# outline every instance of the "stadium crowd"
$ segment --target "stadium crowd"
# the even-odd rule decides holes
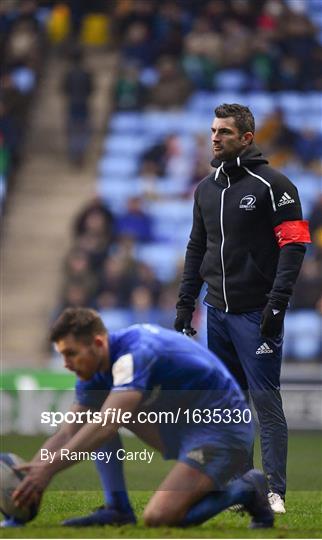
[[[13,179],[14,172],[20,161],[25,136],[27,129],[27,117],[30,104],[36,89],[46,49],[45,45],[46,41],[45,24],[47,11],[44,5],[40,6],[35,0],[27,0],[20,2],[13,0],[8,0],[0,3],[0,55],[1,59],[0,78],[0,212],[3,207],[7,191]]]
[[[310,91],[322,89],[322,47],[319,38],[320,29],[314,23],[315,17],[314,2],[275,0],[240,0],[166,1],[162,2],[140,0],[131,2],[120,2],[115,12],[115,34],[118,40],[122,61],[122,67],[116,87],[116,107],[121,110],[135,110],[146,106],[159,108],[180,107],[195,90],[232,90],[249,92],[263,90],[270,92],[289,90]],[[309,10],[311,3],[313,11]]]
[[[322,205],[320,177],[322,170],[322,134],[317,122],[296,122],[285,104],[296,93],[297,107],[304,107],[305,96],[321,98],[321,27],[314,23],[314,2],[289,2],[285,0],[242,1],[158,2],[135,1],[115,2],[113,16],[114,40],[120,56],[119,69],[114,88],[114,113],[111,118],[98,171],[98,196],[83,209],[75,220],[72,249],[66,256],[60,302],[54,315],[66,306],[92,306],[104,314],[106,323],[113,327],[147,321],[172,327],[175,315],[175,301],[182,269],[182,260],[191,222],[192,193],[197,183],[210,172],[211,153],[205,102],[210,103],[208,119],[212,114],[212,106],[227,92],[238,96],[240,102],[264,99],[264,107],[258,107],[256,141],[273,166],[280,168],[295,182],[301,177],[302,184],[298,185],[303,204],[304,218],[309,219],[313,241],[294,292],[290,311],[303,317],[289,327],[291,337],[302,322],[315,328],[314,347],[298,348],[286,340],[286,355],[293,358],[319,357],[321,353],[320,318],[310,318],[313,313],[322,315]],[[191,130],[197,111],[202,113],[197,126]],[[198,307],[195,325],[202,316],[203,306]],[[185,117],[184,127],[176,124]],[[163,129],[158,123],[169,122]]]
[[[210,172],[211,153],[209,128],[215,105],[223,101],[238,101],[249,105],[254,111],[257,124],[256,141],[273,166],[278,168],[292,179],[299,189],[305,218],[309,219],[313,243],[309,250],[296,286],[286,324],[290,337],[285,349],[286,356],[300,359],[319,358],[322,353],[320,322],[318,314],[322,315],[322,205],[321,187],[322,159],[321,102],[322,80],[322,20],[317,0],[176,0],[117,0],[113,2],[37,2],[33,0],[12,1],[0,4],[1,55],[4,60],[1,70],[0,115],[0,172],[2,199],[5,192],[6,180],[18,162],[21,151],[28,107],[37,84],[43,55],[46,27],[53,44],[65,39],[68,46],[79,43],[83,19],[90,10],[100,13],[109,21],[109,47],[116,49],[119,59],[113,97],[114,111],[111,115],[97,174],[97,195],[75,218],[71,248],[65,257],[60,295],[53,317],[65,306],[90,306],[99,310],[111,328],[148,320],[172,328],[175,315],[175,303],[192,216],[192,196],[197,183]],[[298,350],[294,345],[299,325],[315,330],[311,347],[306,345]],[[203,305],[196,312],[195,326],[203,318]],[[48,25],[49,8],[54,8]]]

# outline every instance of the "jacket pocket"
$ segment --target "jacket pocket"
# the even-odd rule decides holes
[[[248,250],[246,264],[247,274],[249,271],[249,276],[252,276],[254,280],[258,282],[259,280],[263,282],[264,281],[271,286],[272,286],[273,279],[265,274],[260,268],[256,262],[251,252],[249,251]]]
[[[212,284],[217,283],[218,279],[220,280],[222,275],[222,269],[220,260],[208,249],[205,254],[199,270],[199,273],[202,279],[207,282]]]

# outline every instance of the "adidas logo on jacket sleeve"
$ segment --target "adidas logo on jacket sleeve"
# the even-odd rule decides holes
[[[284,192],[284,193],[280,199],[278,203],[278,207],[285,206],[283,205],[290,204],[295,204],[295,200],[286,192]]]

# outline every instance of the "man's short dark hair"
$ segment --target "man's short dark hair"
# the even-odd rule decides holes
[[[54,343],[64,338],[68,335],[72,335],[77,339],[81,340],[86,343],[90,343],[95,335],[106,335],[107,331],[98,313],[94,310],[86,308],[66,308],[54,323],[50,333],[50,340]]]
[[[215,108],[215,114],[217,118],[222,118],[233,117],[235,121],[235,124],[241,134],[248,132],[255,133],[255,122],[254,117],[252,113],[248,107],[236,103],[230,104],[225,103]]]

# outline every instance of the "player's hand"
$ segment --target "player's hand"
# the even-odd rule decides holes
[[[269,301],[263,311],[260,326],[261,333],[263,337],[270,338],[275,338],[281,335],[283,328],[284,319],[285,315],[285,310],[275,308]]]
[[[191,326],[192,316],[192,312],[187,310],[188,311],[177,311],[177,316],[174,323],[174,327],[177,332],[181,332],[190,337],[194,336],[197,333],[195,329]]]
[[[12,497],[15,504],[20,507],[31,505],[33,502],[39,504],[43,492],[48,485],[52,477],[52,473],[46,463],[38,463],[40,462],[32,463],[32,462],[15,467],[15,470],[27,473],[25,477],[13,493]]]

